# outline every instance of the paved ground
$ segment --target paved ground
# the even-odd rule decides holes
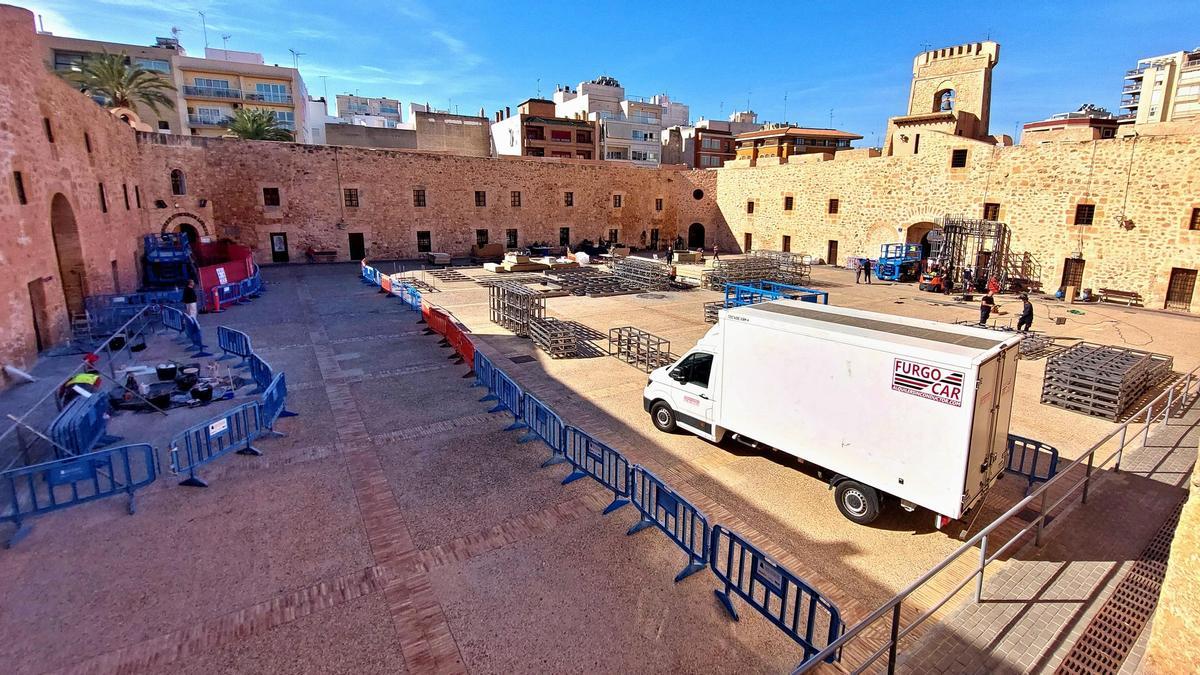
[[[604,493],[587,480],[560,487],[564,468],[537,469],[548,451],[535,443],[518,445],[503,415],[492,415],[447,356],[400,305],[357,283],[352,267],[332,265],[267,270],[271,291],[253,304],[201,321],[210,334],[219,322],[247,331],[261,356],[289,377],[289,407],[302,414],[281,423],[289,437],[262,442],[263,457],[229,456],[204,473],[212,487],[196,491],[162,480],[144,494],[138,515],[126,516],[120,503],[101,502],[44,518],[20,547],[0,553],[0,656],[15,672],[150,670],[322,670],[527,672],[636,669],[783,672],[801,659],[798,647],[749,610],[737,624],[728,620],[711,594],[716,582],[708,572],[671,584],[684,556],[657,531],[624,536],[634,519],[629,507],[603,517]],[[853,622],[959,545],[951,533],[934,532],[929,514],[890,513],[869,529],[841,519],[824,484],[787,459],[654,432],[639,403],[645,375],[608,357],[553,362],[487,320],[486,290],[474,283],[450,283],[426,297],[453,310],[497,363],[567,418],[656,472],[717,521],[750,538],[834,599]],[[664,335],[680,353],[706,331],[699,306],[716,294],[696,290],[657,298],[554,298],[549,313],[601,330],[630,324]],[[1198,325],[1192,319],[1103,307],[1068,316],[1063,305],[1043,305],[1038,313],[1070,317],[1058,335],[1114,343],[1152,340],[1150,349],[1175,354],[1177,370],[1200,364],[1200,347],[1184,337]],[[1113,425],[1037,404],[1042,361],[1025,361],[1019,369],[1016,432],[1054,443],[1071,457]],[[975,308],[949,305],[904,286],[855,287],[844,270],[819,270],[814,282],[831,290],[833,303],[949,320],[974,316]],[[1019,498],[1024,485],[1003,480],[976,528]],[[1124,560],[1098,546],[1096,560]],[[531,363],[504,362],[509,356],[535,356]]]

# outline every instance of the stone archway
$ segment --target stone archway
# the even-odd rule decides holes
[[[177,212],[166,219],[160,229],[160,233],[165,234],[173,231],[186,232],[189,236],[189,243],[194,245],[199,242],[199,236],[212,236],[206,223],[200,216],[187,212]]]
[[[84,298],[86,294],[86,271],[78,226],[69,200],[61,193],[56,193],[52,199],[50,215],[50,224],[61,284],[67,309],[72,314],[84,312]]]
[[[705,247],[705,227],[700,223],[696,222],[691,224],[688,229],[688,236],[687,247],[690,249],[701,249]]]
[[[906,238],[906,243],[917,243],[921,244],[922,250],[921,256],[923,260],[928,259],[931,255],[932,246],[929,240],[929,233],[936,229],[940,229],[941,225],[931,222],[925,221],[911,224],[907,229]]]
[[[861,254],[873,258],[879,256],[883,245],[900,242],[902,237],[902,229],[890,223],[878,223],[870,228],[867,234],[865,245],[865,249]]]

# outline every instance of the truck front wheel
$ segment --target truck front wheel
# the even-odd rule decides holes
[[[872,488],[851,480],[839,482],[835,489],[835,501],[840,512],[848,519],[858,524],[864,525],[872,522],[880,515],[880,500],[878,492]]]
[[[660,401],[652,406],[650,411],[654,425],[659,430],[666,433],[671,433],[675,432],[677,428],[674,414],[670,407],[664,402]]]

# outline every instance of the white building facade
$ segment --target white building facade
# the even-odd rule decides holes
[[[600,122],[600,158],[613,161],[626,161],[639,166],[656,167],[660,165],[663,129],[672,124],[687,124],[689,120],[689,106],[670,100],[665,94],[647,98],[626,96],[624,88],[614,78],[603,76],[589,82],[580,83],[576,89],[561,86],[554,94],[555,112],[558,117],[579,117]]]

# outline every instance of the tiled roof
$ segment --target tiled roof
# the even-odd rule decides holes
[[[813,128],[787,127],[781,128],[765,129],[739,134],[736,139],[752,139],[782,137],[812,137],[846,139],[855,140],[864,138],[863,136],[835,129]]]

